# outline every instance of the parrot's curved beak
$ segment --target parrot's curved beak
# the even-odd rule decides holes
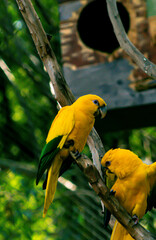
[[[101,118],[101,119],[105,117],[107,112],[107,105],[102,105],[104,106],[99,107],[99,111]]]

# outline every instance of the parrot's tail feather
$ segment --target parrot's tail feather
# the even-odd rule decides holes
[[[122,240],[120,239],[125,240],[134,240],[124,227],[116,220],[114,225],[112,233],[111,238],[110,240]]]
[[[47,181],[46,190],[44,206],[43,216],[44,218],[46,214],[48,209],[54,198],[55,193],[60,170],[62,163],[62,159],[57,155],[54,160],[50,168],[49,168]]]

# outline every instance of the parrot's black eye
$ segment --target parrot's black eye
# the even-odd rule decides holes
[[[111,162],[110,161],[106,161],[105,166],[107,167],[111,165]]]
[[[99,105],[99,104],[98,100],[93,100],[93,103],[97,105],[98,107]]]

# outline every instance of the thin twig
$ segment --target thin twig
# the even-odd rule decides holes
[[[129,39],[126,33],[122,23],[120,17],[117,7],[116,2],[116,0],[106,0],[107,4],[108,13],[114,29],[115,34],[118,40],[120,45],[126,52],[136,63],[144,72],[153,78],[156,78],[156,65],[147,59],[132,43]]]

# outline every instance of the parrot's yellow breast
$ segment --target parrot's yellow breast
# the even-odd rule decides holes
[[[73,129],[69,135],[67,139],[67,141],[71,139],[74,141],[73,152],[74,150],[77,151],[82,152],[83,149],[86,143],[87,139],[88,136],[93,127],[95,121],[94,117],[86,117],[84,113],[80,112],[76,114],[75,115],[75,124]]]

